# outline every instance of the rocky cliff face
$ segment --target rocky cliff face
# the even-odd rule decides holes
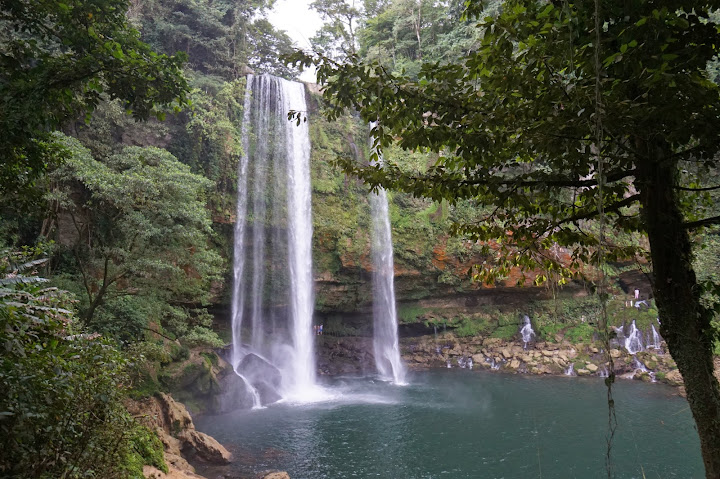
[[[551,291],[545,287],[533,286],[537,273],[523,274],[519,268],[513,268],[508,276],[491,286],[472,279],[473,267],[491,259],[478,253],[479,246],[465,242],[468,254],[462,255],[448,249],[448,241],[456,243],[462,240],[442,235],[435,238],[425,238],[432,241],[428,251],[419,248],[411,250],[413,254],[402,253],[403,244],[396,245],[395,274],[395,289],[398,302],[408,303],[422,301],[429,303],[455,301],[461,307],[465,304],[501,304],[507,299],[513,304],[551,297]],[[372,306],[372,279],[373,267],[370,257],[370,239],[359,233],[354,239],[346,238],[344,248],[340,248],[335,244],[328,244],[322,237],[316,241],[315,255],[317,264],[337,264],[334,269],[316,269],[315,279],[316,287],[316,307],[319,312],[342,312],[363,311]],[[581,289],[578,284],[567,287],[570,292]]]

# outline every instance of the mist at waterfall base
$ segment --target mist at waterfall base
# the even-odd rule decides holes
[[[604,461],[607,425],[606,391],[602,378],[582,378],[519,376],[455,368],[410,374],[408,386],[402,388],[369,379],[335,378],[327,385],[339,394],[334,400],[297,406],[278,403],[258,411],[236,411],[227,415],[199,417],[196,422],[197,428],[212,435],[232,451],[236,461],[224,471],[234,477],[253,477],[256,472],[271,469],[287,470],[293,479],[386,478],[599,478],[607,477]],[[618,381],[614,387],[618,427],[613,443],[612,461],[616,479],[704,477],[698,438],[685,400],[676,396],[674,388],[637,381]]]

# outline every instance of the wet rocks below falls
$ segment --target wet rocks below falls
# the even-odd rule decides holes
[[[446,334],[441,337],[425,336],[402,340],[403,358],[411,369],[422,369],[438,367],[467,367],[471,358],[474,369],[494,369],[511,373],[592,376],[607,376],[608,368],[605,353],[592,344],[579,343],[575,344],[565,341],[557,342],[532,342],[526,345],[521,341],[479,337],[465,338],[458,338],[451,334]],[[619,376],[647,381],[657,380],[677,386],[682,384],[682,379],[671,356],[661,350],[648,350],[632,355],[622,348],[609,350],[613,358],[615,373]]]
[[[373,350],[373,339],[369,337],[354,336],[344,337],[320,336],[316,344],[317,350],[317,365],[318,373],[322,375],[371,375],[376,373]]]

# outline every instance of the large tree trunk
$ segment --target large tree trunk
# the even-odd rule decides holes
[[[698,431],[707,478],[720,479],[720,387],[713,373],[711,312],[701,306],[700,299],[702,293],[692,266],[692,247],[677,197],[678,172],[677,163],[667,154],[667,150],[661,141],[653,146],[642,145],[644,159],[638,159],[636,185],[641,195],[642,214],[650,243],[653,271],[653,289],[660,316],[660,330],[684,380],[689,405]]]

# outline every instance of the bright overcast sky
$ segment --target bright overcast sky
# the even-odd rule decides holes
[[[277,29],[286,31],[300,49],[310,50],[310,45],[309,40],[322,25],[322,21],[317,13],[308,6],[312,0],[278,0],[274,8],[270,13],[268,18]],[[315,78],[314,70],[310,71],[306,70],[300,77],[303,81],[314,82]]]

